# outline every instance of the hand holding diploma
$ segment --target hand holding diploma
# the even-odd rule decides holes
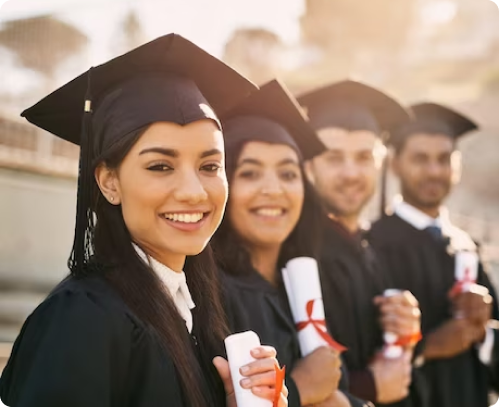
[[[225,341],[229,362],[220,357],[215,358],[213,362],[223,381],[227,397],[227,406],[232,407],[287,407],[287,398],[288,392],[284,382],[284,369],[280,369],[276,357],[276,352],[274,348],[260,345],[260,340],[254,332],[250,331],[229,336]]]
[[[383,350],[385,357],[390,358],[397,358],[401,356],[405,348],[413,348],[421,338],[420,328],[421,326],[421,314],[418,301],[410,292],[396,289],[389,289],[384,292],[383,296],[375,297],[374,302],[379,308],[381,316],[381,325],[383,329],[385,346]]]

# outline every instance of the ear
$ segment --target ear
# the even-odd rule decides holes
[[[311,159],[304,162],[304,168],[305,174],[309,182],[314,186],[315,186],[315,177],[313,167],[313,159]]]
[[[119,181],[115,170],[109,168],[104,164],[100,164],[96,169],[94,175],[99,188],[104,197],[113,205],[119,205],[121,202],[121,194],[119,186]]]
[[[452,184],[455,185],[459,183],[461,179],[462,173],[462,156],[460,151],[455,150],[452,154],[451,157],[452,180]]]

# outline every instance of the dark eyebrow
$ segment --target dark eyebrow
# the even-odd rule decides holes
[[[262,166],[262,162],[256,159],[252,158],[245,158],[239,162],[238,166],[240,166],[244,164],[251,164],[255,165]],[[285,158],[287,159],[284,159],[278,163],[278,166],[281,166],[290,164],[294,165],[299,166],[299,164],[296,160],[289,158]]]
[[[204,158],[215,155],[221,155],[222,153],[219,149],[213,148],[215,149],[208,150],[202,153],[201,152],[200,158]]]
[[[244,164],[251,164],[261,166],[262,164],[259,160],[251,158],[246,158],[242,160],[238,163],[238,166],[240,166]]]
[[[159,147],[151,147],[153,148],[148,148],[143,150],[138,154],[141,155],[149,153],[156,153],[160,154],[174,158],[176,158],[180,155],[178,151],[177,150]],[[200,154],[200,158],[205,158],[213,155],[222,154],[222,152],[218,149],[211,149]]]
[[[279,162],[278,165],[281,166],[290,164],[294,165],[299,166],[299,164],[296,160],[289,158],[288,158]]]
[[[149,153],[156,153],[160,154],[174,158],[178,157],[179,155],[178,151],[172,149],[157,147],[151,147],[153,148],[148,148],[143,150],[138,154],[141,155]]]

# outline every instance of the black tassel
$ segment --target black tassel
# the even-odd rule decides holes
[[[387,199],[386,194],[387,196],[388,168],[388,162],[389,158],[388,153],[388,148],[386,154],[383,159],[382,163],[381,174],[380,197],[380,218],[384,217],[386,214]],[[388,146],[389,134],[388,132],[384,132],[381,136],[381,138],[385,146]]]
[[[86,271],[86,266],[93,253],[93,244],[94,218],[91,203],[93,179],[92,168],[93,141],[92,122],[92,108],[91,81],[92,67],[87,74],[87,87],[84,104],[84,110],[82,122],[80,145],[79,172],[78,178],[77,201],[76,216],[75,233],[72,251],[68,262],[68,266],[73,276],[79,277],[84,275]]]

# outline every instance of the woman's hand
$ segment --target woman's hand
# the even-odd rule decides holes
[[[257,396],[274,402],[276,399],[276,367],[280,368],[276,356],[275,348],[264,346],[251,350],[251,354],[256,360],[248,365],[241,367],[240,372],[243,378],[240,383],[241,387],[245,389],[249,389]],[[228,363],[223,357],[215,357],[213,362],[218,371],[223,382],[227,397],[227,407],[237,407],[233,384]],[[283,385],[278,402],[277,407],[287,407],[288,403],[287,399],[288,391],[285,385]]]
[[[339,382],[341,378],[341,358],[339,352],[329,347],[324,346],[317,349],[307,356],[299,360],[291,373],[291,375],[298,389],[303,405],[312,405],[322,402],[332,395],[331,394],[337,390]]]

